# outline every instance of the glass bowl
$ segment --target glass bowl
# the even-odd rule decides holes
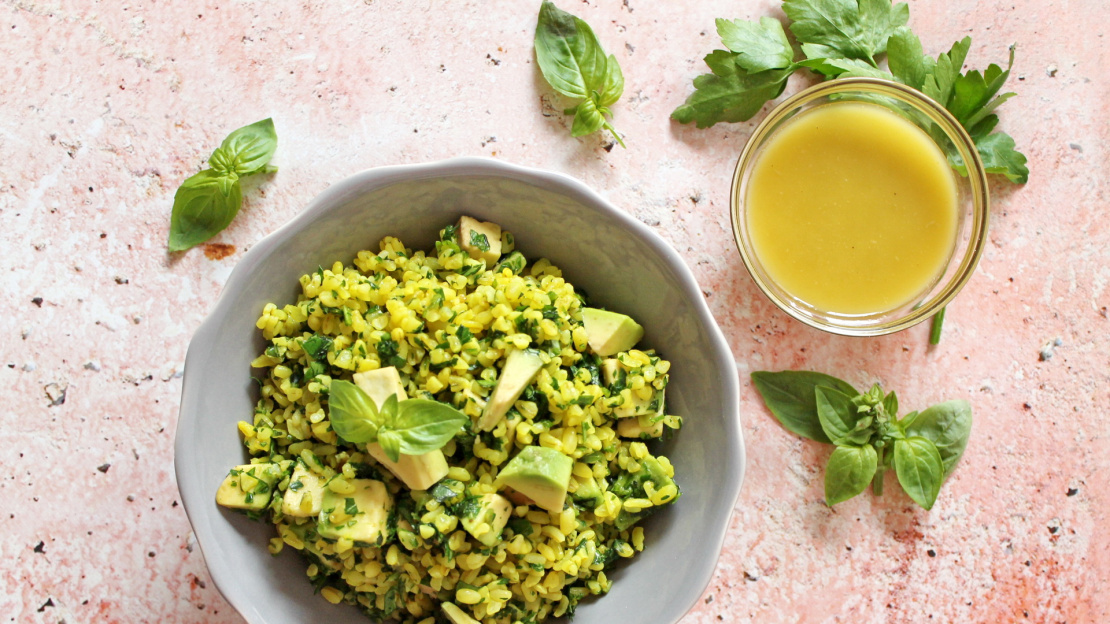
[[[731,217],[736,243],[746,267],[756,284],[779,308],[807,325],[836,334],[855,336],[878,336],[900,331],[931,317],[952,301],[973,274],[986,242],[989,208],[989,198],[986,174],[972,140],[956,119],[938,103],[918,91],[899,83],[873,78],[844,78],[815,85],[781,102],[757,127],[740,155],[731,187]],[[881,105],[907,119],[923,130],[945,154],[957,154],[967,172],[953,175],[957,191],[956,204],[957,215],[956,238],[943,273],[919,296],[897,308],[874,313],[850,314],[824,311],[791,294],[774,280],[761,262],[754,248],[746,212],[746,198],[752,172],[767,143],[783,125],[799,114],[825,104],[842,101],[857,101]]]

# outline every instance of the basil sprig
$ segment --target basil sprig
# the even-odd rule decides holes
[[[252,175],[277,171],[269,163],[277,147],[277,138],[272,120],[268,118],[236,130],[230,134],[208,160],[210,167],[185,180],[175,194],[168,244],[169,251],[182,251],[208,240],[228,226],[239,211],[242,201],[240,179]]]
[[[893,468],[904,491],[922,508],[931,509],[945,480],[955,468],[966,447],[972,424],[971,404],[963,400],[950,401],[897,418],[898,400],[894,392],[885,393],[877,383],[865,393],[859,393],[848,383],[824,374],[806,371],[759,372],[752,373],[753,383],[771,412],[785,428],[804,437],[837,446],[828,461],[825,476],[825,500],[830,506],[856,496],[872,483],[875,495],[882,495],[885,470]]]
[[[577,138],[606,128],[621,146],[626,146],[606,117],[613,116],[609,108],[619,100],[624,88],[624,77],[615,56],[606,55],[590,26],[582,20],[557,8],[552,2],[544,1],[539,12],[534,45],[538,65],[546,81],[560,94],[579,101],[576,106],[565,110],[565,114],[574,115],[571,132]]]
[[[378,443],[392,462],[399,461],[400,454],[421,455],[441,448],[450,441],[469,419],[466,415],[447,405],[436,401],[416,398],[398,401],[396,394],[391,395],[380,408],[360,387],[348,381],[336,380],[331,382],[328,398],[331,426],[338,436],[351,443]]]

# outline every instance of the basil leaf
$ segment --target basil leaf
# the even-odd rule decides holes
[[[169,251],[182,251],[208,240],[227,227],[240,209],[242,201],[241,189],[236,174],[221,174],[211,169],[206,169],[185,180],[175,193],[168,244]]]
[[[893,419],[897,414],[899,405],[897,397],[894,391],[890,391],[883,399],[883,406],[887,415]]]
[[[900,484],[909,497],[928,511],[934,504],[944,477],[942,461],[936,445],[925,437],[910,437],[903,440],[897,440],[894,445],[894,466]]]
[[[235,130],[227,137],[209,160],[210,166],[218,171],[232,171],[242,176],[263,172],[276,151],[277,137],[271,117]]]
[[[397,422],[399,407],[399,401],[396,393],[389,396],[384,403],[380,411],[381,417],[381,422],[387,427],[395,428]]]
[[[387,428],[383,428],[379,431],[377,442],[382,448],[386,455],[391,461],[395,462],[399,461],[402,447],[402,436],[396,431]]]
[[[614,55],[609,55],[606,64],[606,78],[604,82],[604,88],[601,92],[598,101],[599,108],[606,108],[616,103],[623,93],[624,87],[624,79],[622,71]]]
[[[373,401],[362,389],[350,382],[342,380],[335,380],[331,382],[328,398],[328,411],[332,428],[338,436],[351,443],[371,442],[376,438],[381,424],[378,410]]]
[[[972,413],[970,404],[964,400],[953,400],[933,406],[919,413],[905,428],[906,435],[922,437],[931,441],[939,452],[943,465],[945,478],[951,474],[963,454],[969,438],[972,422]]]
[[[572,125],[571,134],[574,138],[587,135],[597,131],[604,127],[605,119],[598,110],[592,99],[587,99],[574,108],[574,117]]]
[[[558,92],[572,98],[587,99],[596,91],[603,91],[607,60],[597,39],[589,25],[582,20],[557,8],[553,3],[546,1],[541,4],[535,35],[535,49],[538,65],[545,79]]]
[[[326,357],[329,350],[334,342],[332,338],[317,333],[302,342],[302,348],[308,356],[314,360],[326,362]]]
[[[872,432],[868,429],[858,430],[856,424],[861,421],[860,414],[853,402],[851,397],[837,390],[819,385],[815,390],[816,408],[821,427],[826,436],[836,444],[862,444],[868,442]],[[869,426],[872,421],[868,417],[864,426]]]
[[[441,448],[470,420],[466,415],[450,406],[436,401],[424,399],[409,399],[400,403],[400,407],[392,431],[396,431],[400,439],[400,451],[408,455],[421,455]]]
[[[816,392],[817,386],[824,386],[851,396],[860,394],[852,386],[845,382],[825,374],[806,371],[786,371],[776,372],[758,371],[751,374],[753,383],[771,412],[787,430],[814,440],[827,443],[832,442],[822,429],[817,411]]]
[[[875,476],[878,460],[877,452],[869,443],[862,446],[837,446],[830,458],[826,468],[825,479],[825,502],[830,506],[851,498],[862,492]]]

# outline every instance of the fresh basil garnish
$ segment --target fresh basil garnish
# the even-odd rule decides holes
[[[400,454],[420,455],[442,448],[470,420],[466,415],[447,405],[433,400],[415,398],[399,401],[395,393],[379,408],[362,389],[349,381],[338,380],[331,382],[328,410],[333,430],[343,439],[352,443],[378,442],[391,461],[399,461]]]
[[[269,164],[277,145],[277,139],[272,120],[268,118],[233,131],[215,151],[209,159],[210,167],[186,179],[176,192],[172,211],[168,247],[170,251],[186,250],[211,238],[229,225],[240,209],[242,202],[240,179],[247,176],[275,171]]]

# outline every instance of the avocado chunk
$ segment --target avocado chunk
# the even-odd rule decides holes
[[[400,479],[406,486],[413,490],[425,490],[446,475],[449,467],[442,451],[438,450],[416,456],[401,454],[397,462],[390,460],[378,443],[368,443],[366,447],[368,453]],[[354,374],[352,379],[356,385],[370,396],[376,406],[382,406],[390,396],[396,394],[398,401],[406,400],[407,396],[397,368],[391,366]]]
[[[512,505],[508,499],[496,493],[488,493],[479,498],[477,511],[470,517],[463,517],[461,523],[464,529],[485,546],[491,548],[500,541],[501,535],[511,513]]]
[[[480,222],[468,216],[461,216],[458,226],[459,246],[464,251],[474,260],[484,260],[488,269],[494,267],[501,255],[501,229],[499,225],[489,222]]]
[[[536,505],[552,513],[560,513],[563,509],[574,462],[572,458],[556,450],[539,446],[527,446],[504,467],[498,476],[495,485],[508,486],[530,498]]]
[[[283,474],[279,465],[274,463],[262,463],[237,466],[231,469],[221,484],[216,495],[216,503],[229,508],[256,511],[263,509],[269,504],[274,485]]]
[[[640,469],[634,473],[624,473],[617,477],[608,489],[623,500],[630,498],[643,498],[647,495],[643,484],[648,481],[652,482],[657,491],[670,484],[675,484],[674,480],[669,476],[656,457],[649,456],[640,460]],[[622,509],[613,523],[616,528],[623,531],[660,509],[658,505],[633,513]],[[664,504],[672,504],[682,495],[680,494]]]
[[[385,542],[388,536],[388,519],[393,506],[393,500],[382,481],[367,479],[354,479],[350,481],[356,491],[347,495],[337,494],[329,489],[325,491],[321,512],[318,521],[317,530],[320,536],[330,539],[343,538],[358,542],[374,545],[379,545]]]
[[[602,491],[596,480],[592,475],[588,477],[583,478],[576,476],[573,478],[578,482],[578,487],[571,495],[574,500],[591,508],[595,508],[603,502]]]
[[[539,353],[533,350],[512,350],[506,358],[502,372],[477,424],[477,428],[482,431],[490,431],[499,423],[509,409],[536,377],[544,363]]]
[[[500,261],[494,268],[495,272],[500,273],[503,269],[507,268],[515,275],[520,275],[527,263],[526,258],[518,251],[513,251]]]
[[[629,349],[636,345],[643,336],[644,331],[642,326],[637,323],[629,316],[614,312],[587,307],[582,309],[582,321],[587,334],[587,339],[589,347],[600,356],[607,357]]]
[[[479,622],[468,615],[462,609],[450,602],[443,602],[440,607],[452,624],[480,624]]]
[[[664,429],[663,419],[661,419],[654,423],[651,422],[655,416],[649,414],[645,414],[632,418],[621,419],[617,424],[617,432],[619,436],[627,438],[641,439],[648,438],[658,438],[662,436]]]
[[[306,468],[302,461],[298,461],[291,478],[283,499],[282,510],[283,514],[292,517],[311,517],[319,515],[322,504],[324,488],[320,478]]]

